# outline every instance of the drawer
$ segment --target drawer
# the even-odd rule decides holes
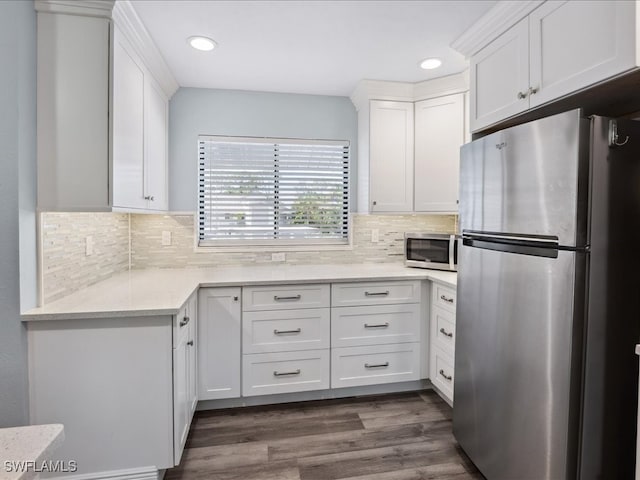
[[[431,320],[432,330],[432,342],[453,357],[455,350],[455,313],[435,306],[432,309],[432,316]]]
[[[387,305],[333,308],[331,315],[331,343],[333,347],[340,347],[419,342],[421,329],[420,304],[409,304],[405,305]]]
[[[294,309],[313,308],[321,308],[330,306],[330,288],[328,284],[321,285],[315,284],[307,285],[283,285],[259,287],[247,287],[243,288],[243,311],[252,311]]]
[[[245,312],[242,319],[243,343],[243,353],[247,354],[318,349],[330,348],[330,308],[320,308],[318,309],[286,310]]]
[[[432,305],[440,307],[450,311],[455,311],[456,305],[456,290],[450,287],[442,285],[438,283],[434,282],[432,290]]]
[[[354,283],[332,284],[331,289],[332,306],[336,307],[410,303],[420,303],[421,299],[421,282],[419,281],[402,281],[380,282]]]
[[[454,396],[454,359],[437,347],[432,349],[431,358],[431,372],[430,379],[433,385],[436,386],[452,403]]]
[[[330,357],[328,349],[297,352],[287,352],[243,355],[243,396],[249,396],[328,389],[330,385],[329,377],[330,373],[329,363]]]
[[[336,348],[332,348],[331,381],[331,387],[335,388],[389,383],[416,380],[420,379],[420,343],[406,343],[402,344]]]

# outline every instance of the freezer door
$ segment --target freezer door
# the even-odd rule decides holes
[[[512,233],[534,235],[557,236],[560,244],[567,246],[583,246],[586,241],[587,192],[588,172],[588,120],[581,118],[579,109],[510,128],[464,145],[461,150],[460,183],[460,230]]]
[[[579,404],[580,337],[581,325],[573,318],[581,314],[574,309],[574,296],[582,290],[576,287],[576,269],[584,269],[584,254],[557,250],[557,257],[524,255],[461,245],[460,250],[460,266],[458,278],[458,303],[456,324],[455,395],[453,418],[454,435],[464,450],[489,480],[556,480],[570,478],[575,473]]]

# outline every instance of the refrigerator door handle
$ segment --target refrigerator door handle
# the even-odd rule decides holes
[[[463,238],[468,238],[482,240],[488,240],[496,242],[507,243],[515,242],[519,244],[529,244],[546,245],[549,247],[554,248],[558,247],[558,237],[529,235],[509,234],[495,232],[481,232],[466,230],[463,233]]]

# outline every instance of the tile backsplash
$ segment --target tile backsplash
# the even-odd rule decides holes
[[[126,271],[129,267],[129,214],[101,213],[56,213],[48,212],[41,215],[41,293],[42,303],[46,304],[88,286],[108,278],[118,272]],[[88,256],[86,248],[87,236],[93,244],[93,252]]]
[[[271,252],[256,250],[249,253],[231,253],[194,248],[194,216],[190,214],[173,215],[97,213],[43,213],[41,221],[41,294],[43,303],[48,303],[128,269],[227,266],[231,265],[276,264],[271,262]],[[353,249],[334,250],[286,251],[286,264],[367,263],[398,262],[403,261],[403,244],[404,232],[411,231],[445,233],[455,232],[457,217],[453,215],[432,215],[422,214],[400,215],[378,215],[352,214]],[[93,237],[93,254],[86,255],[86,237]],[[171,245],[162,245],[163,232],[170,232]],[[373,229],[378,229],[378,242],[371,242]]]
[[[219,265],[237,265],[270,264],[272,251],[261,251],[257,246],[252,253],[232,253],[216,251],[194,250],[194,215],[132,215],[132,249],[131,253],[132,268],[175,267],[207,267]],[[366,263],[399,262],[403,260],[403,248],[404,232],[411,231],[441,232],[445,233],[454,232],[456,227],[456,215],[362,215],[354,214],[352,218],[353,249],[345,250],[320,250],[295,252],[289,251],[285,252],[287,264]],[[162,231],[171,232],[172,244],[168,246],[162,246]],[[378,243],[371,242],[371,229],[378,229]]]

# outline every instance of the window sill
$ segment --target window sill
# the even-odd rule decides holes
[[[352,251],[354,246],[350,243],[340,245],[324,244],[302,245],[257,245],[235,246],[201,246],[197,245],[193,248],[195,253],[211,254],[212,253],[259,253],[264,252],[268,253],[287,252],[330,251]]]

